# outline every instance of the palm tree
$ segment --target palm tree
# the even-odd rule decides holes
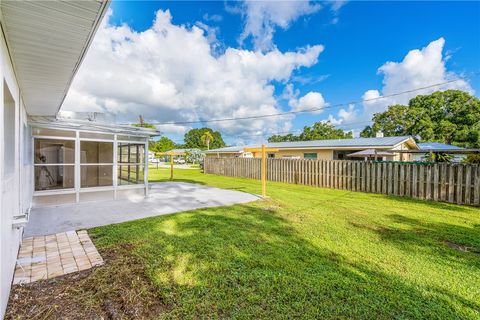
[[[210,142],[214,141],[214,138],[211,132],[209,131],[205,131],[201,138],[202,142],[207,146],[207,150],[209,150],[209,148]]]

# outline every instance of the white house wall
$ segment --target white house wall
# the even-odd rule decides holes
[[[0,290],[0,316],[3,317],[7,304],[15,266],[16,258],[23,230],[12,228],[13,217],[25,213],[29,208],[32,194],[30,188],[32,182],[31,167],[31,159],[24,153],[28,153],[28,149],[24,148],[23,141],[30,140],[28,128],[26,124],[26,112],[21,98],[18,84],[14,72],[3,34],[0,40],[0,73],[1,77],[0,86],[0,158],[0,213],[1,217],[0,232],[1,249],[0,256]],[[7,87],[13,100],[15,111],[13,137],[9,133],[6,137],[4,133],[5,100],[4,91]],[[13,149],[13,171],[6,172],[4,160],[5,151],[10,154]],[[13,141],[13,147],[9,141]]]

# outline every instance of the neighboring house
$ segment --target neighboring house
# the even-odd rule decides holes
[[[166,153],[170,153],[171,152],[175,154],[183,154],[187,153],[190,149],[174,149],[166,151]]]
[[[455,162],[462,162],[466,158],[466,154],[459,154],[458,152],[465,149],[460,147],[442,143],[436,142],[426,142],[422,143],[417,144],[420,150],[425,152],[420,153],[416,153],[412,155],[412,161],[425,161],[427,157],[429,152],[444,152],[446,153],[454,151],[455,154],[452,153],[453,158],[452,161]]]
[[[269,158],[317,159],[330,160],[340,160],[349,159],[346,155],[359,151],[369,149],[380,151],[411,150],[418,150],[418,147],[413,138],[409,136],[401,136],[399,137],[387,137],[365,138],[322,140],[269,143],[268,142],[267,147],[279,149],[279,151],[268,153]],[[207,156],[230,157],[262,157],[259,152],[255,153],[243,152],[246,147],[260,147],[260,145],[251,145],[247,146],[227,147],[206,151]],[[383,160],[396,160],[409,161],[411,158],[409,154],[401,154],[395,153],[391,156],[385,156]]]
[[[148,151],[148,161],[153,161],[151,160],[155,159],[155,152],[151,151]]]
[[[169,157],[168,154],[173,152],[174,156],[175,162],[183,163],[186,162],[197,163],[201,161],[203,159],[204,155],[204,151],[201,150],[197,148],[191,148],[185,149],[174,149],[161,153],[165,157],[165,161],[169,161]]]
[[[0,8],[0,74],[1,78],[0,145],[0,169],[1,259],[0,268],[1,282],[0,301],[1,305],[0,314],[3,318],[8,299],[19,245],[31,206],[88,201],[99,199],[112,199],[127,196],[131,193],[145,193],[147,180],[148,138],[159,133],[149,129],[113,125],[90,118],[80,119],[59,116],[59,110],[108,6],[108,1],[85,0],[72,2],[64,1],[0,1]]]

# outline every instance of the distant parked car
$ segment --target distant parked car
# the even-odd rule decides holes
[[[181,158],[176,158],[178,159],[174,159],[174,163],[180,164],[184,164],[186,163],[185,159]]]

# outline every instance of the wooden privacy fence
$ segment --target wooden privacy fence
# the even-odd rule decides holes
[[[480,167],[476,165],[452,164],[439,164],[385,163],[337,160],[267,159],[267,180],[274,181],[346,190],[386,194],[438,201],[479,206],[480,202]],[[223,158],[205,157],[204,172],[228,176],[261,179],[261,159],[251,158]]]

